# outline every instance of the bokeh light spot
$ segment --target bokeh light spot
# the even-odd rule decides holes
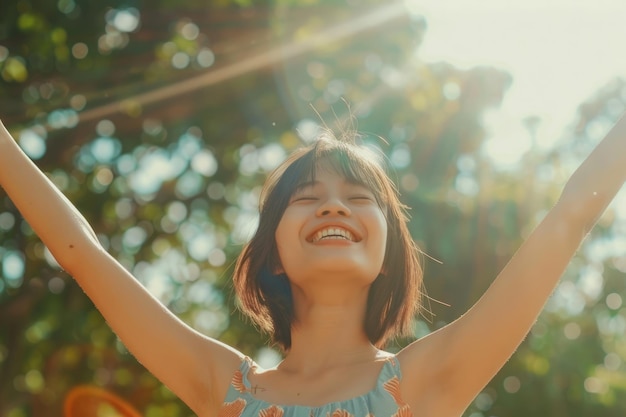
[[[0,230],[7,231],[13,228],[15,224],[15,217],[12,213],[8,212],[3,212],[5,213],[0,213]]]
[[[65,282],[62,278],[58,277],[52,277],[48,282],[48,288],[50,292],[54,294],[58,294],[62,293],[65,288]]]
[[[177,52],[172,56],[171,61],[173,67],[177,69],[183,69],[189,66],[190,62],[190,58],[188,54],[184,52]]]
[[[86,57],[88,53],[89,49],[87,45],[82,42],[80,42],[73,45],[71,51],[74,58],[78,59],[82,59]]]
[[[71,14],[74,10],[76,6],[74,0],[59,0],[57,4],[57,7],[59,11],[65,14]]]
[[[116,139],[109,137],[100,137],[91,142],[91,152],[97,161],[101,163],[110,163],[118,156],[121,151],[121,146],[120,142]]]
[[[194,196],[198,194],[202,191],[204,183],[202,177],[198,174],[194,172],[186,172],[177,180],[175,190],[178,197],[182,199],[186,199]]]
[[[566,338],[570,340],[576,340],[581,334],[581,330],[580,326],[576,323],[574,322],[570,322],[565,325],[563,331]]]
[[[475,398],[474,403],[476,407],[482,411],[486,411],[490,409],[493,404],[493,398],[487,393],[486,392],[482,392]]]
[[[100,121],[99,121],[97,125],[96,126],[96,130],[97,134],[101,136],[108,137],[112,136],[115,132],[115,126],[113,122],[109,120],[105,119]]]
[[[50,32],[50,35],[51,39],[55,44],[60,45],[65,43],[67,39],[67,32],[62,28],[56,28]]]
[[[179,201],[174,201],[168,206],[167,211],[167,215],[173,222],[178,223],[182,222],[187,216],[188,211],[186,205]]]
[[[587,392],[594,394],[598,394],[605,393],[608,388],[606,381],[596,377],[587,377],[584,382],[584,387]]]
[[[140,22],[140,14],[138,9],[131,7],[132,8],[121,9],[117,9],[109,11],[106,16],[107,23],[111,24],[113,26],[118,30],[126,33],[135,31],[138,27]]]
[[[184,24],[181,29],[180,32],[183,37],[188,40],[195,40],[198,36],[200,32],[199,27],[195,24],[191,22],[187,22],[189,23]]]
[[[217,160],[211,151],[205,149],[202,150],[192,157],[191,164],[192,169],[202,175],[206,177],[212,176],[216,173],[218,168],[218,164]]]
[[[225,188],[223,184],[219,182],[211,182],[207,188],[207,194],[211,199],[215,200],[219,200],[223,198],[225,194]]]
[[[286,153],[283,147],[277,144],[270,144],[265,146],[258,151],[258,164],[264,171],[268,172],[274,169],[285,159]]]
[[[217,267],[223,266],[227,260],[226,255],[223,250],[219,249],[220,248],[215,248],[209,252],[208,259],[209,262],[212,266]]]
[[[615,371],[619,370],[619,369],[622,364],[622,359],[619,355],[614,352],[611,352],[606,355],[605,356],[604,361],[604,365],[608,370]]]
[[[504,379],[503,384],[505,391],[512,394],[518,392],[521,387],[521,384],[520,379],[514,376],[509,376]]]
[[[606,300],[606,306],[613,310],[618,310],[622,305],[622,297],[617,293],[611,293],[607,295]]]
[[[143,244],[147,237],[147,233],[142,227],[136,226],[129,229],[124,232],[122,242],[125,248],[132,250],[137,249]]]
[[[47,148],[45,143],[44,138],[31,129],[28,129],[21,132],[19,139],[19,143],[22,148],[27,155],[31,158],[36,160],[41,158],[45,153]]]
[[[24,256],[21,252],[13,251],[7,251],[2,258],[2,272],[8,286],[16,288],[22,284],[25,268]]]
[[[452,101],[456,100],[460,97],[461,91],[461,89],[457,82],[447,82],[443,87],[443,94],[446,99]]]
[[[390,156],[390,161],[393,166],[398,169],[407,168],[411,161],[410,148],[405,144],[400,144],[395,146]]]
[[[0,63],[4,61],[8,58],[9,54],[9,49],[4,46],[0,45]]]
[[[48,116],[48,122],[50,126],[56,129],[65,128],[70,128],[75,127],[78,123],[78,116],[76,112],[72,109],[59,109],[51,112]],[[52,95],[52,88],[49,88],[50,93],[45,95]]]
[[[319,124],[309,119],[304,119],[299,121],[297,125],[296,130],[301,139],[307,142],[311,142],[316,139],[319,134],[320,130]]]
[[[215,55],[212,50],[211,50],[207,48],[202,48],[198,53],[196,57],[196,59],[199,65],[204,68],[207,68],[211,66],[215,63]]]
[[[81,110],[85,107],[86,103],[86,97],[80,94],[76,94],[70,98],[70,105],[74,110],[79,111]]]

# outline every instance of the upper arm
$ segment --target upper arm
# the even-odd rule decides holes
[[[194,410],[217,403],[225,393],[228,379],[240,361],[240,354],[228,347],[193,330],[174,315],[145,289],[137,280],[102,248],[89,224],[70,202],[21,150],[0,122],[0,183],[29,224],[50,250],[56,259],[77,281],[106,319],[109,325],[138,360]]]
[[[430,395],[444,397],[448,405],[452,404],[462,411],[507,361],[528,332],[584,236],[583,228],[560,206],[551,211],[520,248],[479,301],[464,315],[449,325],[407,347],[400,355],[404,373],[409,382],[406,386],[422,387],[430,391]],[[421,395],[416,388],[416,392],[407,391],[406,396]]]
[[[225,394],[227,382],[241,360],[241,355],[233,349],[194,330],[173,314],[144,288],[133,276],[99,246],[86,244],[73,248],[77,252],[70,257],[80,261],[68,261],[64,266],[77,281],[103,315],[109,325],[137,360],[196,412],[207,407],[216,407]]]
[[[568,181],[558,203],[523,244],[481,299],[463,316],[451,324],[406,348],[399,356],[407,379],[449,403],[453,401],[459,414],[503,365],[526,335],[583,238],[626,181],[626,165],[623,160],[626,149],[626,117],[622,117],[577,169]],[[405,393],[416,398],[420,390]]]

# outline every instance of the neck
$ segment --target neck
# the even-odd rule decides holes
[[[366,335],[364,325],[368,288],[364,288],[360,291],[342,292],[335,288],[324,296],[318,293],[315,297],[305,296],[300,289],[294,288],[295,321],[292,327],[291,336],[291,347],[281,365],[284,369],[297,370],[303,372],[314,372],[319,369],[350,364],[371,359],[376,356],[378,350],[371,344]]]

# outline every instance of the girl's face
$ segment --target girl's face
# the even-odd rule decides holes
[[[303,283],[310,277],[349,280],[357,280],[362,283],[371,284],[381,271],[385,254],[387,235],[387,225],[385,217],[372,192],[365,186],[349,182],[344,177],[330,169],[322,166],[316,170],[315,181],[303,184],[292,196],[276,230],[275,237],[282,268],[293,284]]]

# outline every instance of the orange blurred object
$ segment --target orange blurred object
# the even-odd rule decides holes
[[[81,385],[72,388],[65,397],[64,406],[64,417],[142,417],[140,413],[131,405],[128,402],[117,395],[102,388],[86,385]]]

